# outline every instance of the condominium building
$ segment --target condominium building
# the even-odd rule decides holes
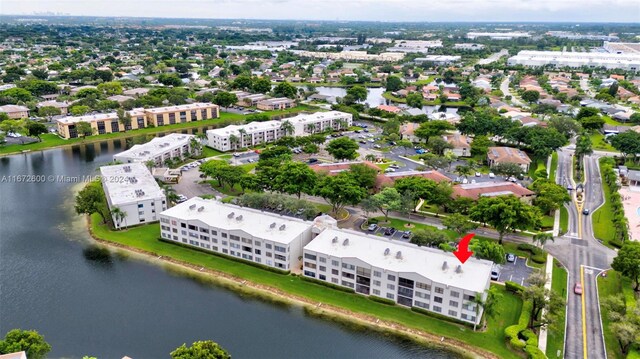
[[[507,62],[508,66],[514,66],[521,65],[531,67],[535,67],[546,66],[579,68],[584,67],[594,68],[619,69],[637,71],[640,67],[640,53],[617,53],[595,52],[575,52],[553,51],[527,51],[521,51],[515,56],[509,58]]]
[[[29,116],[29,108],[25,107],[26,106],[14,105],[3,105],[5,106],[0,106],[0,113],[6,113],[10,120],[11,119],[17,119],[28,118]]]
[[[161,238],[213,252],[231,256],[287,271],[300,267],[303,247],[311,241],[313,234],[313,222],[306,221],[252,209],[194,197],[165,211],[160,214]]]
[[[485,45],[481,44],[471,43],[456,43],[458,44],[454,44],[453,48],[459,50],[469,50],[473,51],[485,49]]]
[[[167,210],[167,203],[165,194],[145,165],[141,163],[132,163],[100,167],[101,180],[115,228],[120,228],[158,221],[160,212]],[[114,210],[118,208],[119,212]]]
[[[270,143],[286,136],[302,136],[314,133],[347,128],[352,125],[352,114],[336,111],[331,111],[327,112],[319,112],[311,114],[303,114],[281,120],[273,120],[261,122],[253,122],[243,125],[230,125],[223,128],[207,130],[207,144],[208,146],[221,151],[228,151],[240,148],[252,147],[264,143]],[[291,125],[287,130],[287,122]]]
[[[196,137],[192,135],[174,133],[161,137],[156,137],[147,143],[134,145],[130,149],[114,155],[113,159],[120,162],[127,163],[139,162],[145,164],[149,161],[153,161],[157,167],[161,165],[167,160],[177,158],[182,160],[192,154],[196,149],[192,148],[192,142]]]
[[[340,286],[353,289],[356,293],[388,299],[408,307],[416,307],[467,322],[478,324],[482,314],[482,308],[473,303],[476,296],[486,296],[485,291],[489,289],[492,262],[471,258],[462,265],[453,254],[436,249],[416,246],[411,244],[352,231],[327,228],[303,248],[303,275]]]
[[[528,38],[532,36],[528,33],[524,32],[471,32],[467,33],[467,38],[474,39],[484,37],[488,37],[495,40],[510,40],[516,38]]]
[[[90,124],[94,134],[101,134],[128,131],[153,126],[157,127],[170,124],[183,123],[219,117],[219,109],[218,105],[207,103],[194,103],[190,104],[146,109],[135,109],[127,111],[131,118],[131,122],[125,126],[119,120],[116,112],[79,116],[69,116],[57,120],[58,133],[61,137],[66,139],[78,137],[77,124],[80,122],[86,122]]]
[[[416,58],[415,57],[414,62],[419,64],[423,63],[446,64],[457,62],[461,61],[461,56],[453,55],[427,55],[427,56]]]
[[[257,108],[261,110],[268,111],[279,110],[283,110],[295,107],[296,105],[295,100],[284,97],[279,97],[281,98],[277,98],[265,99],[257,102]]]

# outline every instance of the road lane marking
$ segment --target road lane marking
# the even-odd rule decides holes
[[[587,337],[586,322],[586,314],[585,297],[584,274],[584,267],[582,264],[580,267],[580,278],[582,289],[581,297],[582,311],[582,321],[583,343],[583,358],[588,359]]]

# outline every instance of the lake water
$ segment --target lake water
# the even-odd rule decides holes
[[[120,358],[127,355],[135,359],[169,358],[168,353],[183,343],[211,339],[221,344],[236,358],[453,358],[449,353],[422,347],[409,342],[396,340],[368,331],[354,331],[343,326],[306,315],[301,308],[271,304],[175,274],[160,267],[146,262],[114,256],[106,258],[92,255],[87,249],[91,246],[82,218],[73,213],[74,191],[83,185],[50,179],[44,183],[19,183],[9,180],[0,183],[0,335],[14,328],[37,329],[53,347],[50,358],[80,358],[85,355],[96,356],[101,359]],[[117,140],[0,158],[0,177],[14,175],[74,176],[95,175],[97,167],[112,160],[112,155],[132,144],[130,140]]]

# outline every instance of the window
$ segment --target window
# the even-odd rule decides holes
[[[433,306],[433,310],[434,312],[438,312],[438,313],[442,312],[442,308],[438,306]]]
[[[254,245],[257,247],[261,247],[261,242],[259,241],[254,241]]]
[[[475,296],[471,295],[466,295],[466,294],[463,296],[464,300],[469,301],[473,301],[475,300]]]
[[[393,301],[394,297],[394,294],[390,293],[387,293],[386,296],[388,299],[392,299]]]
[[[373,274],[374,277],[381,277],[381,272],[379,271],[374,271]]]
[[[449,310],[448,313],[450,316],[457,317],[457,312],[453,310]]]
[[[344,286],[351,287],[349,288],[354,288],[354,284],[350,282],[345,281],[341,281],[341,284]]]
[[[416,300],[415,302],[415,306],[427,309],[429,309],[429,304],[419,301]]]
[[[391,284],[387,284],[387,289],[392,290],[394,290],[395,289],[395,285]]]
[[[304,262],[304,266],[305,266],[312,269],[316,269],[316,264],[308,262]]]
[[[265,246],[267,249],[272,249],[272,245],[268,243],[266,243]]]
[[[458,307],[458,304],[460,304],[456,301],[450,300],[449,302],[449,306],[454,307]]]
[[[335,266],[339,266],[339,261],[333,260],[332,261],[332,265]]]
[[[372,293],[377,296],[381,295],[380,294],[380,290],[376,289],[373,289]]]
[[[429,300],[430,298],[430,294],[425,293],[417,291],[415,293],[416,297],[417,297]]]
[[[388,280],[390,281],[394,281],[395,283],[396,277],[394,275],[388,275]]]
[[[339,275],[339,270],[335,269],[332,269],[332,275]]]
[[[332,278],[332,283],[337,284],[339,283],[339,280],[336,278]]]
[[[138,204],[138,208],[143,208],[144,206],[144,204]]]
[[[254,250],[255,254],[260,255],[261,254],[261,250],[257,249]]]
[[[286,253],[286,248],[284,247],[279,246],[275,245],[274,246],[274,250],[277,252]]]
[[[381,282],[377,280],[374,280],[373,283],[374,286],[381,286]]]
[[[316,260],[316,256],[308,253],[305,253],[304,256],[304,258],[312,260]]]
[[[439,294],[443,294],[444,293],[444,289],[439,287],[436,287],[435,289],[435,293]]]
[[[322,274],[320,274],[319,277],[320,280],[326,280],[326,276]]]
[[[351,273],[345,272],[344,273],[343,271],[342,276],[346,278],[353,279],[355,278],[355,275]]]
[[[459,298],[460,293],[456,291],[450,291],[450,296],[454,298]]]
[[[319,266],[319,271],[324,272],[326,272],[326,267],[324,266]]]
[[[209,230],[205,228],[200,228],[200,231],[204,233],[209,233]]]
[[[310,271],[305,270],[304,273],[304,275],[310,277],[314,277],[315,279],[315,273]]]
[[[229,239],[236,241],[239,241],[240,239],[240,237],[236,235],[231,235],[230,234]]]
[[[439,303],[443,303],[443,298],[441,297],[434,296],[434,302]]]
[[[355,270],[355,266],[347,263],[343,263],[342,266],[342,268],[350,270]]]
[[[221,233],[222,238],[227,238],[227,233]]]
[[[322,263],[326,263],[326,258],[324,257],[319,257],[318,260]]]

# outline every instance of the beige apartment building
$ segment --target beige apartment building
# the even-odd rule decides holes
[[[144,109],[134,109],[128,112],[131,117],[131,123],[126,126],[120,123],[116,112],[91,115],[77,116],[69,116],[57,120],[58,130],[59,136],[65,139],[75,138],[78,137],[77,126],[78,122],[86,122],[90,124],[93,130],[93,134],[100,134],[120,132],[139,129],[151,126],[155,127],[173,124],[197,121],[219,117],[219,109],[218,105],[207,103],[194,103],[192,104]]]
[[[27,107],[18,105],[3,105],[5,106],[0,106],[0,113],[6,113],[9,118],[12,119],[17,119],[28,118],[29,116],[29,110]]]

